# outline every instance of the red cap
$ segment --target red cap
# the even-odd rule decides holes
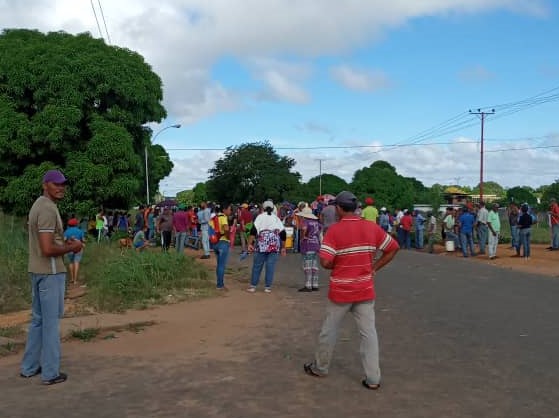
[[[374,199],[370,197],[368,197],[365,199],[365,203],[368,205],[372,205],[374,203]]]
[[[72,218],[68,220],[68,225],[71,226],[77,226],[79,223],[78,219],[74,218]]]

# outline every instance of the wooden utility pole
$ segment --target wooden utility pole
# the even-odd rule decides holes
[[[479,116],[481,120],[481,127],[480,150],[480,170],[479,197],[479,201],[483,201],[483,182],[484,160],[484,125],[485,119],[487,115],[491,115],[495,113],[495,111],[493,108],[490,112],[481,111],[481,109],[477,109],[477,112],[470,110],[469,111],[470,114]]]

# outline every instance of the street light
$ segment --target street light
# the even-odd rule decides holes
[[[146,187],[146,203],[148,206],[150,201],[149,182],[148,159],[148,146],[146,143],[145,148],[145,165]],[[164,131],[170,128],[180,128],[182,124],[175,124],[163,128],[158,131],[153,137],[150,142],[150,145],[154,143],[158,135]]]

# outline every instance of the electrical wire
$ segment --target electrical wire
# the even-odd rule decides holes
[[[111,40],[107,26],[102,6],[100,0],[98,0],[98,3],[104,26],[107,37],[107,40],[109,45],[111,44]]]
[[[91,5],[93,12],[97,25],[99,32],[101,38],[105,38],[104,37],[102,33],[98,18],[97,19],[97,14],[94,5],[93,0],[90,0]]]

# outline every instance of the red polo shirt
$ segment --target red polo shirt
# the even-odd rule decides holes
[[[379,225],[355,216],[344,217],[337,223],[330,226],[324,238],[320,251],[320,258],[333,261],[333,267],[330,278],[330,283],[328,296],[330,300],[336,303],[350,303],[371,300],[375,299],[373,258],[377,251],[391,252],[399,248],[397,243]]]

